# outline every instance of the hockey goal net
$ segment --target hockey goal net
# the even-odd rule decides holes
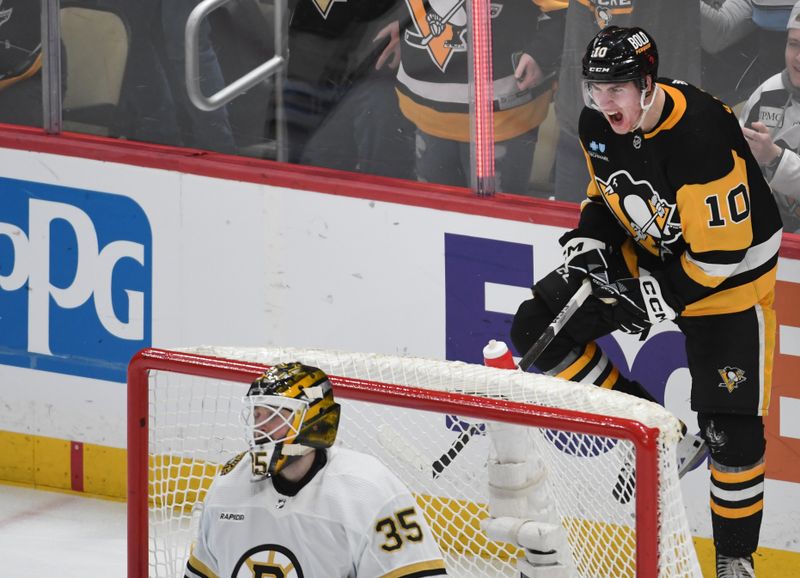
[[[128,578],[176,578],[182,576],[204,495],[219,466],[247,448],[239,414],[249,383],[270,365],[293,360],[322,368],[331,378],[337,400],[343,405],[337,444],[378,456],[411,488],[435,535],[451,576],[466,578],[518,575],[515,562],[522,552],[509,544],[490,541],[480,530],[480,520],[488,516],[487,461],[492,451],[485,424],[496,422],[524,425],[532,449],[547,466],[549,489],[568,542],[573,576],[583,578],[676,578],[701,576],[682,502],[676,467],[677,420],[660,406],[611,391],[527,373],[454,362],[324,350],[206,347],[175,351],[152,349],[141,351],[130,363],[128,378]],[[617,496],[621,473],[631,461],[635,461],[635,484],[625,500]]]

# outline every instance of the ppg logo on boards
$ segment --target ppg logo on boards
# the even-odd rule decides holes
[[[141,207],[129,198],[111,194],[0,178],[0,309],[0,363],[15,366],[93,378],[124,382],[128,360],[135,352],[151,343],[152,240],[149,222]]]

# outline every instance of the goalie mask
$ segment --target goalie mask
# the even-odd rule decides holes
[[[340,414],[340,406],[334,400],[331,384],[326,373],[319,369],[296,362],[276,365],[253,382],[244,400],[243,420],[246,426],[254,476],[259,479],[277,474],[292,461],[318,448],[332,447],[336,437]]]

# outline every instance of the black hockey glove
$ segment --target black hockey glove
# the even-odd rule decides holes
[[[594,289],[592,294],[608,303],[614,302],[612,309],[612,318],[617,327],[624,332],[636,334],[647,330],[650,326],[663,321],[675,319],[677,315],[675,311],[664,299],[660,285],[653,276],[643,276],[638,278],[626,278]]]
[[[562,253],[565,266],[570,277],[580,282],[587,277],[591,278],[593,285],[601,286],[609,283],[608,269],[608,250],[605,243],[593,238],[577,236],[577,231],[572,231],[560,237],[559,241],[562,245]]]

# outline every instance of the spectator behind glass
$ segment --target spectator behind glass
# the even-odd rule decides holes
[[[0,122],[42,127],[42,95],[41,68],[42,64],[40,10],[40,2],[32,0],[6,0],[0,7]]]
[[[785,26],[793,3],[776,0],[701,0],[701,36],[703,52],[702,69],[702,88],[724,101],[736,104],[746,99],[762,81],[783,69],[782,53],[785,42]]]
[[[599,30],[609,25],[643,27],[655,37],[669,39],[670,49],[661,55],[660,73],[665,76],[698,85],[700,78],[700,0],[633,0],[614,7],[605,6],[595,0],[591,2],[571,0],[567,9],[564,47],[555,100],[555,108],[560,130],[555,159],[555,199],[578,202],[585,198],[589,176],[584,155],[578,141],[578,119],[584,104],[581,89],[581,60],[586,46]]]
[[[470,179],[470,128],[469,105],[471,97],[468,81],[468,51],[467,6],[462,0],[442,0],[436,1],[408,0],[410,19],[403,32],[401,43],[401,64],[396,77],[400,106],[403,113],[416,127],[415,165],[417,178],[422,181],[467,187]],[[492,2],[492,68],[494,84],[495,187],[499,191],[527,194],[539,126],[546,117],[553,92],[555,72],[563,39],[564,11],[565,3],[552,0],[527,1],[499,1]]]
[[[414,178],[411,169],[411,130],[400,114],[393,91],[393,70],[398,62],[393,56],[399,38],[389,25],[403,6],[402,0],[297,0],[291,13],[289,28],[289,55],[284,103],[286,114],[290,162],[399,178]]]
[[[787,34],[785,48],[785,69],[767,80],[751,95],[740,114],[740,121],[744,135],[751,149],[776,197],[784,224],[784,231],[800,233],[800,1],[794,5],[787,24]]]
[[[199,109],[189,100],[185,82],[185,27],[190,13],[200,0],[160,0],[160,18],[163,29],[167,76],[176,108],[178,128],[182,144],[186,146],[227,153],[234,153],[236,149],[226,107],[224,106],[213,111],[204,111]],[[211,28],[207,18],[201,24],[198,37],[199,55],[200,85],[202,93],[206,96],[210,96],[222,89],[226,84],[210,36]]]

